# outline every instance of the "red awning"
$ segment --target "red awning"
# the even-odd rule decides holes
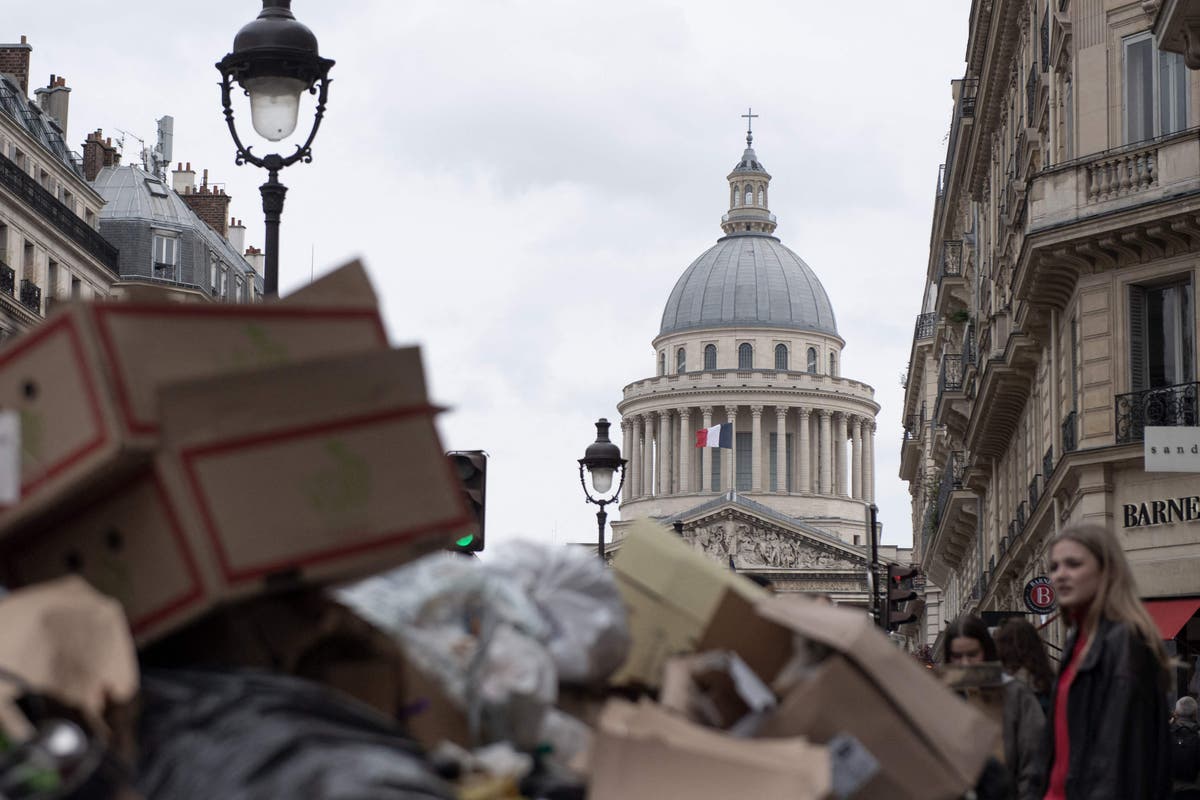
[[[1169,640],[1174,638],[1200,607],[1200,598],[1190,598],[1186,599],[1154,600],[1143,600],[1144,605],[1157,625],[1164,640]]]

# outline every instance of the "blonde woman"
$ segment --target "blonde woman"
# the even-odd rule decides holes
[[[1096,525],[1076,525],[1063,529],[1054,537],[1049,550],[1049,571],[1060,608],[1071,627],[1062,666],[1052,694],[1052,706],[1047,728],[1049,735],[1047,785],[1043,800],[1165,800],[1169,791],[1166,688],[1169,662],[1157,628],[1139,601],[1131,570],[1118,540],[1110,530]]]

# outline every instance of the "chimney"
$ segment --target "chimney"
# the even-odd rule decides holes
[[[244,256],[246,260],[258,275],[262,276],[264,267],[265,255],[258,248],[251,246],[246,249]]]
[[[187,194],[194,190],[196,173],[191,169],[190,161],[185,168],[183,163],[179,163],[176,169],[172,171],[172,189],[177,193],[181,195]]]
[[[202,173],[202,182],[199,190],[180,195],[184,201],[198,217],[224,238],[228,236],[227,220],[231,198],[221,190],[209,186],[207,168]]]
[[[23,94],[28,95],[28,83],[30,67],[30,59],[32,48],[27,42],[26,35],[22,35],[18,44],[0,44],[0,73],[12,77],[15,83],[20,87]]]
[[[113,167],[119,164],[120,156],[111,140],[103,138],[102,130],[98,128],[95,132],[89,133],[83,145],[84,172],[86,180],[93,182],[103,167]]]
[[[245,228],[241,220],[230,219],[227,238],[230,244],[236,252],[241,253],[245,250]]]
[[[66,87],[66,82],[64,77],[51,74],[48,87],[35,89],[35,93],[39,107],[58,124],[60,130],[66,139],[67,132],[69,98],[70,88]]]

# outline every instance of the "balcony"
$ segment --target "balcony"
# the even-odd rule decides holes
[[[900,475],[903,480],[916,480],[920,459],[921,443],[923,442],[926,428],[924,414],[910,414],[905,417],[902,437]]]
[[[81,219],[77,215],[7,157],[0,153],[0,186],[14,194],[36,214],[59,231],[115,274],[119,272],[118,261],[118,250],[98,232]]]
[[[915,322],[914,331],[914,340],[920,340],[932,338],[936,329],[937,317],[936,311],[918,315]]]
[[[1078,416],[1077,411],[1073,410],[1065,416],[1062,425],[1062,446],[1064,454],[1075,451],[1077,447],[1077,440]]]
[[[973,546],[977,514],[976,498],[963,484],[966,462],[962,451],[952,451],[941,473],[936,499],[928,507],[923,539],[922,565],[925,572],[937,584],[945,586],[951,569],[962,564],[965,556]]]
[[[15,271],[4,262],[0,260],[0,292],[4,292],[11,296],[15,296],[15,289],[16,285],[15,278]]]
[[[1193,382],[1123,394],[1115,396],[1116,444],[1126,444],[1143,440],[1145,426],[1161,426],[1165,427],[1194,426],[1200,423],[1200,417],[1197,400],[1200,393],[1200,383]]]
[[[1055,467],[1053,455],[1053,447],[1051,446],[1044,455],[1042,462],[1042,476],[1044,484],[1048,486],[1051,480]]]
[[[1036,508],[1040,499],[1040,492],[1039,475],[1035,474],[1032,479],[1028,487],[1028,500],[1030,513],[1031,515]]]
[[[962,260],[962,240],[948,240],[943,242],[941,257],[941,268],[939,274],[939,283],[946,278],[959,278],[963,277]]]
[[[41,314],[41,288],[32,282],[26,279],[22,279],[20,284],[19,301],[24,306],[35,313]]]

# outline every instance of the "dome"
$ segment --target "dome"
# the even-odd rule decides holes
[[[832,306],[822,285],[810,267],[775,237],[759,233],[741,233],[724,237],[692,263],[677,282],[668,300],[663,314],[660,335],[692,329],[727,327],[770,327],[805,330],[838,335]]]

